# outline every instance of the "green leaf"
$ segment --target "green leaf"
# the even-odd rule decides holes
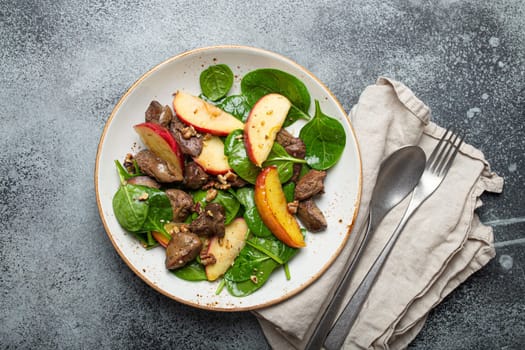
[[[225,154],[228,158],[228,162],[236,174],[246,181],[254,185],[260,169],[250,161],[244,144],[243,135],[243,130],[235,130],[229,134],[225,141]]]
[[[319,102],[316,99],[315,104],[316,110],[314,118],[301,128],[299,136],[306,145],[306,154],[305,159],[310,167],[317,170],[325,170],[335,165],[340,158],[344,149],[346,142],[346,134],[344,128],[340,122],[334,118],[328,116],[323,113],[320,108]]]
[[[139,197],[146,191],[140,186],[127,184],[125,185],[121,185],[115,194],[112,201],[113,210],[116,218],[120,225],[126,230],[132,232],[140,232],[145,221],[148,215],[149,207],[149,202],[140,200]]]
[[[279,240],[274,236],[264,238],[262,237],[251,237],[247,242],[252,246],[271,257],[276,261],[282,264],[287,262],[297,253],[299,249],[290,247],[285,244]]]
[[[146,187],[148,195],[149,210],[145,221],[142,228],[143,231],[158,231],[165,234],[164,224],[172,220],[173,216],[173,212],[171,204],[166,194],[162,191],[155,189]]]
[[[287,153],[283,146],[282,146],[275,141],[266,161],[263,164],[263,168],[272,165],[276,165],[281,183],[286,183],[293,175],[293,163],[306,163],[306,160],[302,159],[295,158]]]
[[[178,277],[184,280],[191,281],[202,281],[207,280],[204,266],[195,260],[193,260],[187,264],[183,267],[172,271],[171,272]]]
[[[283,191],[285,195],[286,201],[289,203],[293,201],[294,199],[295,184],[293,181],[282,186]]]
[[[308,111],[310,106],[311,101],[309,92],[304,83],[291,74],[275,69],[259,69],[250,72],[244,76],[241,82],[241,89],[242,93],[246,98],[249,105],[253,106],[261,97],[270,93],[278,93],[288,98],[293,105],[289,112],[284,126],[289,125],[299,119],[309,119]]]
[[[263,286],[273,272],[273,270],[281,265],[267,255],[247,244],[241,251],[240,254],[235,261],[233,266],[228,270],[224,276],[227,290],[231,295],[239,297],[245,296],[251,294]]]
[[[236,194],[238,199],[244,207],[245,209],[243,216],[251,232],[255,235],[259,237],[266,237],[274,235],[264,223],[255,205],[254,196],[254,189],[250,187],[245,187],[238,189]]]
[[[299,249],[288,247],[273,236],[267,238],[251,237],[236,259],[232,267],[228,270],[224,276],[229,293],[234,296],[241,297],[251,294],[263,286],[275,269],[283,264],[285,264],[297,253]]]
[[[240,204],[236,197],[232,194],[226,191],[218,190],[217,195],[210,203],[216,203],[220,204],[224,207],[225,211],[225,225],[229,224],[233,219],[235,219],[240,208]],[[207,203],[206,198],[207,191],[202,190],[198,190],[193,193],[193,199],[195,204],[200,203],[203,209]]]
[[[251,108],[247,101],[245,96],[241,95],[231,95],[233,96],[228,96],[221,101],[217,106],[226,112],[231,114],[240,120],[245,122],[250,112]]]
[[[200,83],[201,89],[204,95],[212,101],[216,101],[227,95],[233,84],[233,73],[227,65],[223,64],[218,65],[210,66],[200,74]]]

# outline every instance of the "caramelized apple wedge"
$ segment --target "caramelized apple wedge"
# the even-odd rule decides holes
[[[306,246],[303,236],[298,223],[294,216],[288,212],[287,203],[279,178],[278,172],[276,166],[271,166],[263,169],[257,177],[255,186],[254,197],[257,209],[264,223],[277,238],[290,247],[300,248]]]
[[[205,266],[205,270],[208,281],[213,281],[221,276],[230,268],[244,246],[246,241],[246,237],[248,230],[248,226],[243,218],[237,218],[225,227],[225,233],[224,237],[220,238],[216,236],[212,237],[209,244],[207,254],[215,257],[216,262]]]
[[[260,98],[253,107],[246,121],[244,128],[244,141],[249,159],[256,165],[260,167],[267,158],[272,148],[276,135],[282,127],[292,103],[284,96],[275,93],[271,93]]]
[[[168,130],[163,126],[150,122],[146,122],[134,126],[134,129],[140,137],[145,146],[158,157],[166,161],[170,173],[179,181],[183,180],[184,166],[184,158],[176,141]]]
[[[243,129],[244,123],[239,120],[232,115],[209,103],[200,98],[179,90],[175,95],[173,101],[173,107],[178,118],[186,124],[194,127],[198,131],[218,136],[226,136],[232,131],[238,129]]]

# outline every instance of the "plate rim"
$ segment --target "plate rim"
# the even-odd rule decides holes
[[[171,299],[186,305],[209,311],[219,311],[232,312],[256,310],[280,303],[301,292],[320,278],[334,263],[347,243],[355,224],[356,219],[359,212],[362,193],[362,160],[360,146],[353,126],[348,115],[337,98],[327,86],[310,71],[290,58],[270,50],[244,45],[213,45],[188,50],[170,57],[152,67],[138,78],[133,84],[129,86],[116,103],[104,125],[97,148],[94,171],[94,180],[96,199],[99,214],[106,233],[118,255],[135,274],[150,287],[161,294]],[[257,52],[261,54],[273,56],[278,59],[286,62],[302,71],[323,88],[332,98],[347,120],[356,147],[358,164],[358,180],[357,197],[354,204],[354,214],[341,243],[334,253],[321,269],[298,287],[284,294],[280,297],[260,304],[250,306],[218,307],[192,302],[172,294],[162,289],[139,272],[122,251],[119,247],[111,234],[103,212],[99,190],[98,174],[99,174],[101,151],[110,125],[121,106],[140,83],[156,71],[176,60],[189,55],[197,54],[201,52],[222,49],[239,49]]]

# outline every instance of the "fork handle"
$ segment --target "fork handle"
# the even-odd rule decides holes
[[[373,285],[394,245],[409,219],[422,202],[417,196],[416,192],[413,192],[410,202],[401,220],[387,243],[360,284],[356,291],[337,320],[324,342],[324,347],[328,350],[337,350],[341,348],[353,325]]]

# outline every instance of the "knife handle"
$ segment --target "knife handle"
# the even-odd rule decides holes
[[[317,350],[321,348],[328,334],[337,315],[338,310],[343,301],[349,283],[360,257],[373,230],[371,226],[371,221],[369,216],[367,225],[365,230],[360,230],[364,233],[358,246],[356,253],[347,267],[345,271],[343,271],[343,276],[331,297],[328,305],[325,309],[322,315],[303,350]]]
[[[409,219],[413,213],[418,207],[420,203],[414,200],[413,194],[411,200],[401,220],[394,231],[392,235],[371,267],[332,328],[325,340],[324,345],[327,350],[339,350],[342,346],[357,318],[363,305],[366,300],[373,285],[401,232],[404,228]]]

